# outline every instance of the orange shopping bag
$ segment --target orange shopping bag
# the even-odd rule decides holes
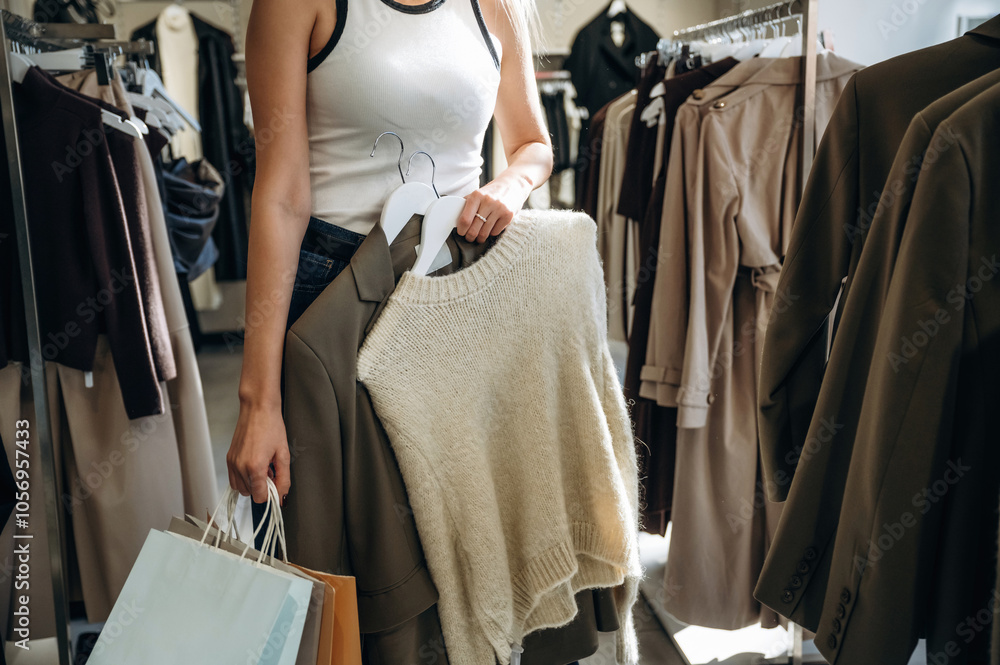
[[[354,577],[341,576],[320,572],[290,563],[293,567],[314,578],[326,582],[327,592],[324,604],[317,665],[361,665],[360,629],[357,602],[356,582]],[[332,609],[329,617],[333,620],[328,620],[328,609]]]

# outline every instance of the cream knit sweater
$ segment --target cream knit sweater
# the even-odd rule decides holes
[[[439,612],[449,660],[457,665],[507,665],[512,647],[534,630],[566,624],[576,615],[574,596],[580,589],[616,587],[620,619],[617,661],[629,665],[639,662],[632,610],[642,572],[638,553],[637,466],[629,417],[607,344],[605,291],[593,220],[581,213],[528,211],[521,213],[486,254],[472,266],[447,276],[427,277],[405,272],[358,354],[358,377],[368,389],[397,457],[431,573],[439,593]]]

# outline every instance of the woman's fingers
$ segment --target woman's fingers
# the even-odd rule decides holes
[[[482,243],[490,236],[498,236],[513,219],[513,212],[501,201],[478,190],[466,197],[466,204],[458,223],[458,234],[471,242],[476,241]]]
[[[272,465],[275,471],[274,480],[282,506],[285,506],[290,487],[290,455],[287,446],[283,446],[276,453],[272,461]]]
[[[467,202],[458,220],[457,229],[459,235],[467,237],[475,223],[481,221],[475,217],[480,206],[481,195],[478,190],[465,197]]]

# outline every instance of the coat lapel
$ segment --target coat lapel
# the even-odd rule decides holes
[[[605,13],[601,18],[601,36],[599,48],[605,62],[610,67],[616,70],[625,80],[631,80],[636,77],[637,69],[635,63],[635,59],[637,55],[635,32],[635,18],[630,9],[614,18],[608,18]],[[624,23],[624,40],[621,47],[616,46],[611,37],[611,25],[616,19]]]
[[[1000,40],[1000,14],[985,23],[967,32],[966,34],[974,34]]]
[[[636,17],[631,10],[627,10],[612,19],[605,15],[601,17],[602,24],[600,50],[606,64],[617,72],[623,78],[630,81],[635,79],[638,71],[635,64],[635,57],[639,55],[636,40]],[[620,20],[625,26],[625,38],[620,47],[615,44],[611,37],[611,24]]]

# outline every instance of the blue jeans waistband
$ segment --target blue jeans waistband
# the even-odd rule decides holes
[[[302,250],[345,261],[349,261],[358,247],[366,239],[364,235],[343,228],[329,223],[315,217],[310,217],[306,233],[303,239]]]

